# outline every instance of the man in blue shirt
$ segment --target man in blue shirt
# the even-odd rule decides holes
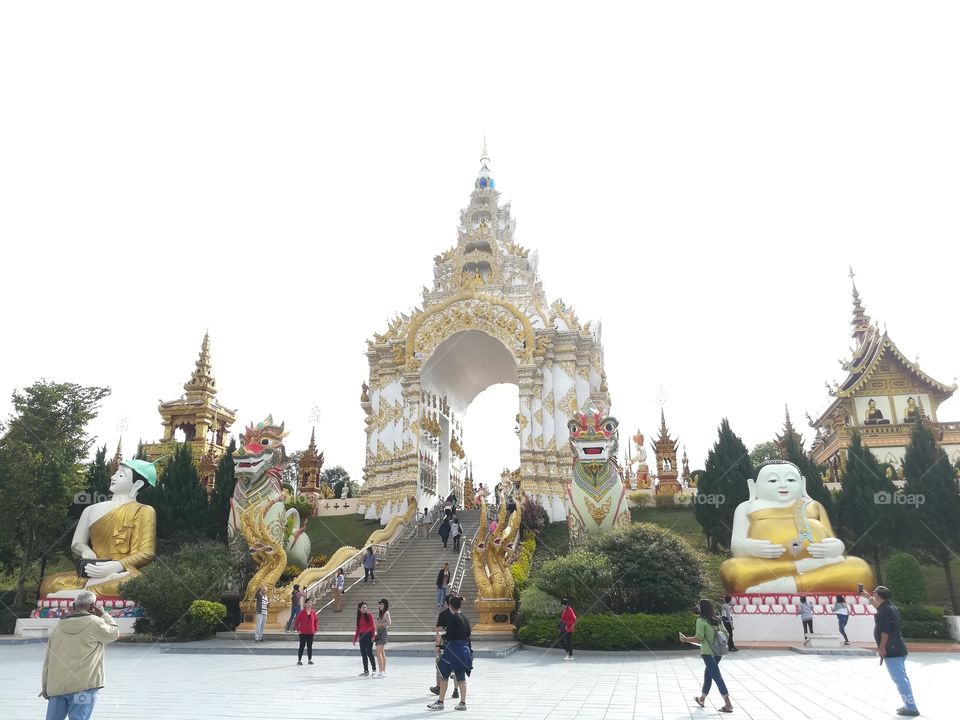
[[[876,608],[874,636],[876,641],[881,662],[886,664],[889,675],[895,683],[905,705],[897,710],[897,714],[903,716],[916,716],[920,714],[916,706],[910,681],[906,673],[905,660],[908,653],[901,632],[901,624],[899,611],[891,601],[891,591],[884,586],[878,586],[872,594],[871,601]]]

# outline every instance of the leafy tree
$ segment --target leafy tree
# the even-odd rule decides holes
[[[335,497],[339,498],[342,487],[344,482],[350,480],[349,473],[341,466],[337,465],[332,467],[327,468],[321,471],[320,480],[330,486],[334,490]]]
[[[697,501],[694,506],[695,514],[705,533],[709,549],[715,551],[721,547],[728,548],[730,544],[734,512],[739,504],[749,498],[747,482],[753,475],[753,468],[748,451],[740,438],[733,433],[728,420],[724,417],[718,430],[718,439],[708,455],[705,468],[697,485]]]
[[[781,459],[781,453],[779,445],[773,441],[768,441],[757,444],[750,453],[750,459],[753,466],[758,467],[765,462]]]
[[[227,525],[229,520],[230,506],[236,484],[234,453],[236,449],[235,439],[231,437],[227,450],[220,460],[215,475],[215,487],[210,503],[210,524],[208,534],[212,537],[225,539],[227,535]]]
[[[903,518],[899,525],[904,531],[915,551],[943,569],[951,601],[953,614],[960,614],[960,609],[950,565],[960,547],[960,500],[954,479],[953,470],[945,452],[937,446],[929,427],[918,421],[912,432],[911,443],[907,449],[904,460],[905,485],[903,489]]]
[[[281,472],[281,479],[283,487],[289,487],[291,494],[296,495],[299,484],[299,463],[304,451],[297,451],[287,456],[285,460],[285,464]]]
[[[147,460],[143,441],[139,439],[137,450],[134,457],[141,460]]]
[[[100,499],[106,499],[110,492],[111,475],[106,457],[107,451],[106,444],[101,448],[97,449],[94,461],[88,466],[87,475],[87,489],[92,501],[96,502]]]
[[[96,417],[100,402],[111,393],[108,388],[87,387],[71,383],[56,383],[42,380],[12,395],[13,413],[10,418],[7,432],[0,442],[0,563],[4,571],[18,573],[12,605],[17,606],[23,602],[27,575],[39,559],[55,548],[63,534],[72,532],[69,516],[71,503],[86,484],[82,463],[94,441],[86,433],[87,424]]]
[[[566,596],[579,613],[599,613],[608,610],[608,595],[614,583],[614,568],[610,560],[604,555],[584,550],[581,550],[546,562],[536,573],[535,580],[536,586],[558,600]]]
[[[880,465],[871,451],[863,446],[860,434],[854,430],[847,454],[846,471],[835,507],[834,516],[839,536],[844,540],[847,550],[866,557],[874,567],[878,582],[882,583],[881,560],[891,549],[891,534],[893,530],[893,499],[897,489],[891,479],[886,477],[885,469]]]
[[[707,584],[707,576],[702,557],[679,535],[662,527],[648,523],[634,523],[624,528],[619,528],[590,539],[584,549],[589,554],[607,557],[613,569],[613,586],[605,602],[615,612],[640,612],[667,613],[689,609],[700,597]]]

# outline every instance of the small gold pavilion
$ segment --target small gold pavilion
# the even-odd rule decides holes
[[[190,446],[199,470],[201,481],[209,493],[213,492],[215,471],[220,458],[226,451],[226,440],[229,430],[236,418],[236,411],[228,409],[219,404],[216,399],[217,389],[211,367],[209,333],[205,333],[198,358],[190,378],[183,386],[186,393],[176,400],[160,402],[158,409],[162,419],[163,435],[159,442],[144,445],[143,452],[148,460],[153,461],[172,454],[174,441],[180,440]],[[184,434],[182,440],[175,437],[178,430]]]

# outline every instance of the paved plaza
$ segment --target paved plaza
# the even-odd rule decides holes
[[[107,648],[106,684],[94,714],[96,720],[171,720],[292,718],[414,718],[455,713],[449,696],[444,714],[426,711],[433,669],[429,658],[401,657],[391,660],[386,679],[359,678],[360,660],[358,651],[341,657],[325,655],[315,658],[316,665],[295,666],[295,655],[195,655],[164,652],[160,646],[115,644]],[[718,717],[719,697],[714,689],[704,710],[693,704],[702,678],[702,664],[696,652],[624,653],[580,652],[573,663],[562,662],[559,652],[527,649],[501,659],[478,659],[470,682],[466,717],[537,720],[622,720],[648,718],[679,720]],[[845,720],[891,718],[900,703],[893,684],[875,657],[804,656],[784,651],[745,651],[724,658],[721,666],[739,717],[752,720]],[[45,644],[0,646],[0,716],[5,720],[43,718],[46,703],[37,697]],[[960,658],[957,654],[913,653],[907,663],[923,718],[954,720],[960,715],[951,695],[960,673]]]

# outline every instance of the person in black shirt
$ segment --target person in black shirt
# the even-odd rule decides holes
[[[450,675],[454,673],[460,696],[460,702],[456,709],[466,711],[466,678],[472,672],[472,651],[470,647],[470,625],[461,612],[462,598],[453,595],[449,600],[450,617],[447,622],[442,652],[437,662],[437,671],[440,677],[438,699],[426,707],[431,710],[443,710],[445,693]]]
[[[441,656],[443,647],[442,640],[442,635],[445,631],[452,614],[449,609],[450,595],[446,595],[444,599],[444,606],[437,619],[435,630],[435,648],[437,660]],[[436,685],[431,687],[430,690],[433,694],[439,694],[441,679],[439,669],[436,672]],[[452,696],[455,699],[459,698],[459,690],[455,686]]]
[[[881,658],[881,664],[885,663],[890,676],[896,685],[905,705],[897,710],[897,715],[908,716],[919,716],[914,698],[911,684],[906,672],[905,659],[908,653],[901,632],[900,614],[897,607],[891,603],[892,592],[884,586],[877,586],[870,599],[876,608],[874,636],[878,647],[878,653]]]

